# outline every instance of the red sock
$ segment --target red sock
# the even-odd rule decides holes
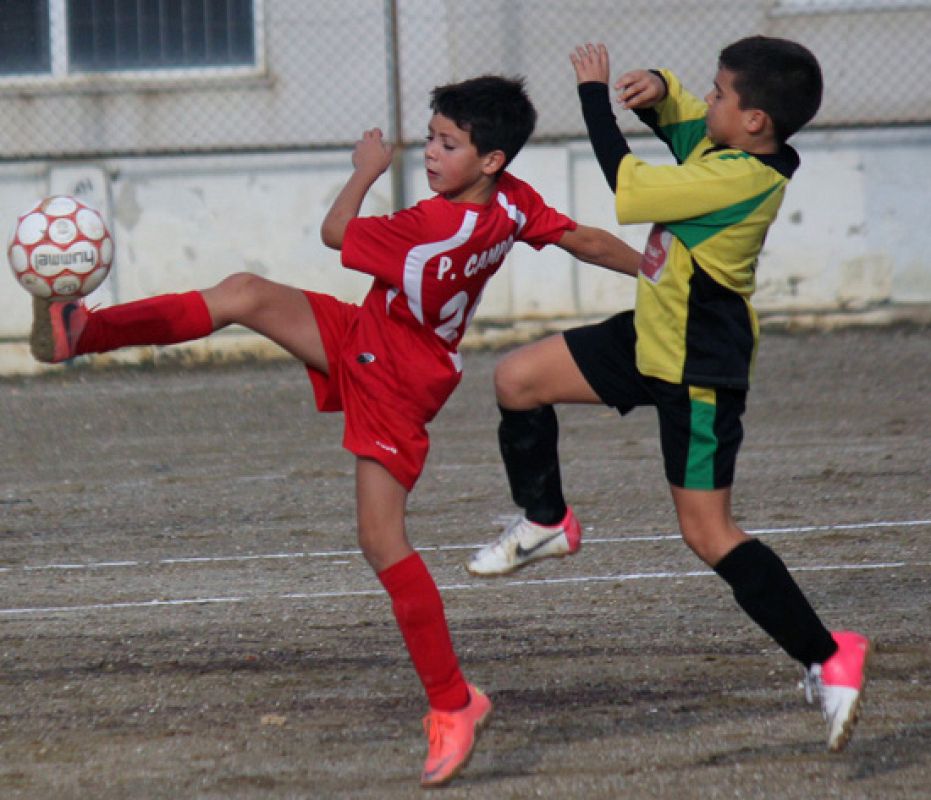
[[[468,687],[460,670],[445,618],[443,603],[435,583],[419,554],[415,553],[377,574],[391,598],[394,613],[416,671],[426,691],[431,708],[446,711],[461,709],[469,703]]]
[[[100,353],[127,346],[142,345],[163,345],[193,340],[209,335],[213,330],[213,324],[205,302],[200,292],[192,291],[181,294],[168,294],[101,309],[90,313],[84,330],[77,344],[75,354]]]

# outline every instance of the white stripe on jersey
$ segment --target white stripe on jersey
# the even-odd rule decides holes
[[[505,210],[508,215],[517,225],[517,233],[519,234],[527,220],[526,215],[518,209],[516,205],[510,205],[505,194],[502,192],[497,193],[497,200],[500,206]]]
[[[424,323],[422,304],[422,287],[423,273],[426,263],[433,257],[441,253],[457,248],[466,242],[472,235],[478,216],[477,212],[470,210],[465,212],[461,227],[453,237],[443,241],[428,243],[416,246],[409,251],[405,259],[403,281],[403,288],[411,312],[419,322]]]

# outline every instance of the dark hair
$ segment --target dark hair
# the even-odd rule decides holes
[[[505,167],[514,158],[529,138],[536,124],[537,113],[525,90],[523,78],[508,78],[492,75],[485,75],[460,82],[434,88],[431,94],[430,110],[451,120],[461,129],[469,132],[471,140],[479,154],[483,155],[495,150],[502,150],[506,156]]]
[[[817,59],[807,48],[791,40],[759,36],[753,36],[738,41],[724,48],[719,55],[719,66],[735,73],[734,88],[740,99],[740,109],[759,109],[768,114],[774,124],[776,135],[783,142],[799,130],[815,116],[821,103],[823,87],[822,74]]]

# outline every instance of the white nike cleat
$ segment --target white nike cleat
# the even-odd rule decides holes
[[[517,518],[496,541],[482,548],[473,555],[467,564],[468,572],[479,576],[490,576],[507,574],[533,561],[549,557],[560,557],[576,553],[581,545],[581,531],[579,523],[572,510],[568,508],[565,518],[558,525],[546,526],[534,523],[522,516]]]

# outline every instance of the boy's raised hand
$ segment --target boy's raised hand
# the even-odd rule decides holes
[[[354,171],[333,202],[321,226],[322,241],[328,247],[341,250],[345,233],[349,222],[359,215],[364,198],[373,184],[391,165],[395,146],[384,141],[382,131],[376,127],[364,132],[361,139],[356,142],[352,156]]]
[[[648,108],[653,106],[664,98],[666,93],[666,86],[664,81],[656,74],[647,70],[636,70],[622,74],[615,83],[615,88],[618,92],[617,98],[622,107],[629,109]]]
[[[577,81],[580,84],[587,82],[602,82],[607,84],[610,77],[608,52],[606,46],[600,43],[596,45],[591,43],[575,47],[574,51],[570,53],[570,60],[575,70]]]
[[[382,131],[377,127],[364,132],[362,138],[356,142],[352,158],[352,163],[356,170],[377,176],[386,171],[391,165],[394,152],[394,145],[384,141]]]

